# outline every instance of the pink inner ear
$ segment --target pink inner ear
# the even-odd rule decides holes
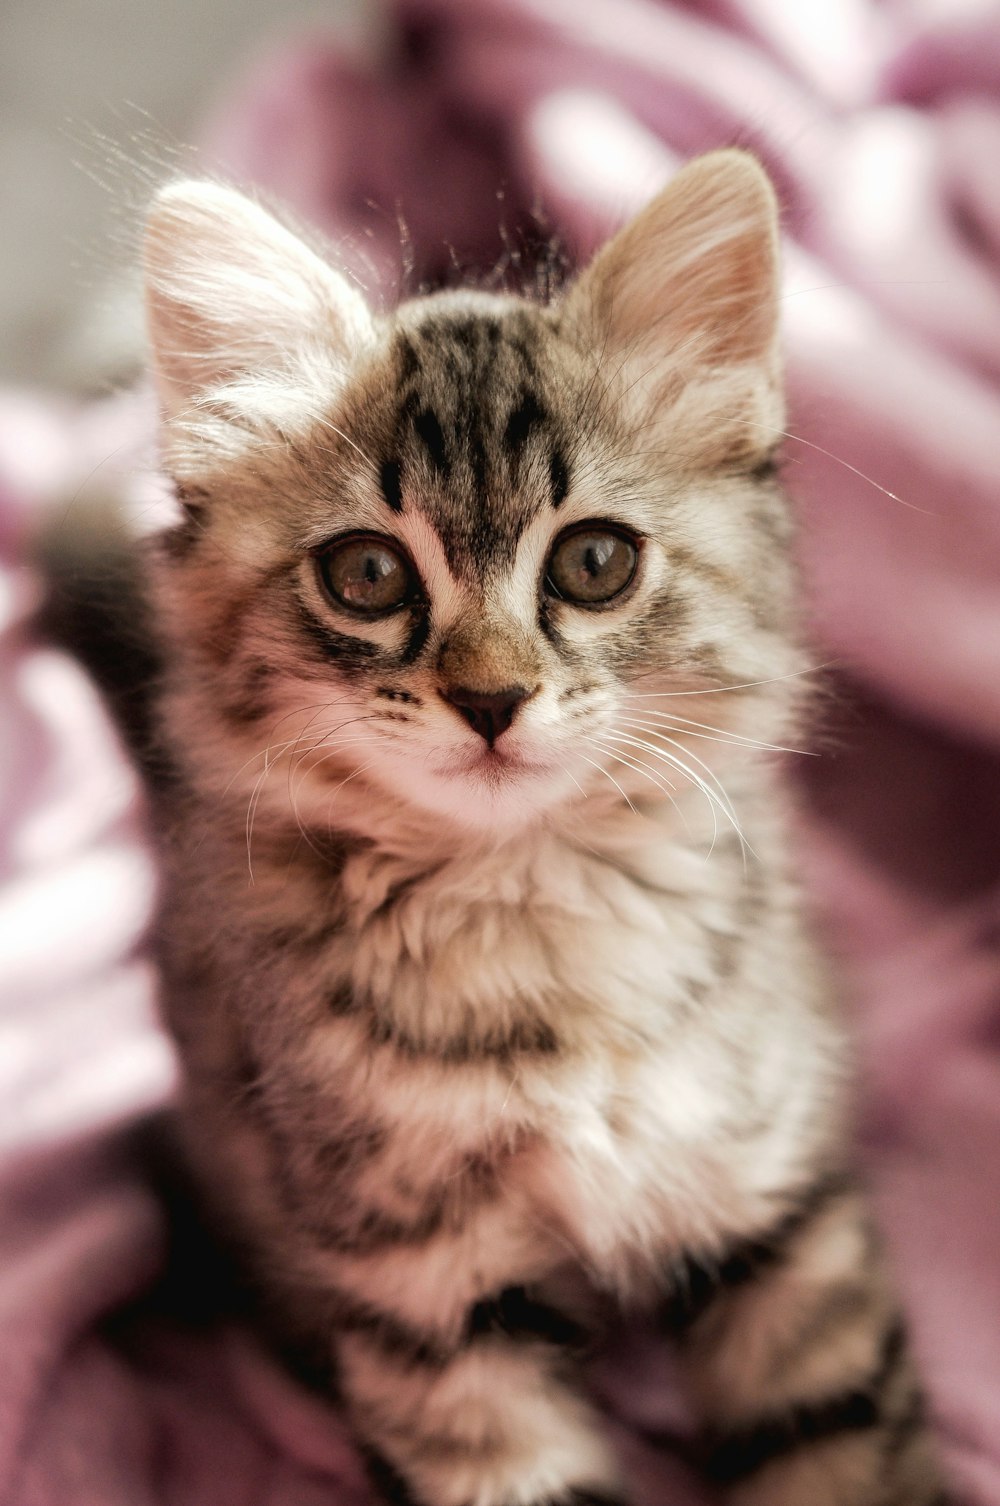
[[[777,322],[778,246],[775,198],[769,182],[755,160],[740,152],[726,151],[694,160],[601,252],[570,297],[569,307],[589,302],[600,323],[609,326],[615,347],[659,345],[677,355],[685,348],[689,351],[688,365],[768,362],[775,346]]]
[[[777,259],[773,236],[765,228],[757,227],[717,245],[695,272],[688,285],[677,290],[682,294],[668,318],[678,332],[704,336],[700,347],[706,360],[726,364],[759,360],[767,356],[775,341],[777,313]]]

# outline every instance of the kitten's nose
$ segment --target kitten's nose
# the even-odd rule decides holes
[[[481,692],[465,687],[455,687],[441,691],[442,696],[465,718],[473,729],[492,747],[496,739],[510,726],[519,705],[531,696],[532,691],[522,686],[511,686],[495,692]]]

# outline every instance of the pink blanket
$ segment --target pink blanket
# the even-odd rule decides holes
[[[988,0],[861,0],[815,7],[763,0],[398,0],[378,59],[353,65],[320,36],[268,64],[219,109],[209,149],[234,177],[263,183],[335,236],[384,300],[458,265],[484,274],[503,256],[510,276],[539,244],[536,208],[576,260],[659,185],[679,157],[728,141],[753,145],[776,175],[786,207],[791,408],[786,475],[798,501],[818,663],[834,662],[843,693],[826,753],[806,767],[801,862],[843,968],[863,1047],[865,1150],[928,1380],[935,1418],[965,1506],[1000,1506],[1000,504],[996,456],[1000,429],[1000,7]],[[164,1284],[170,1222],[149,1171],[137,1125],[171,1098],[174,1058],[154,1022],[141,938],[153,892],[134,780],[80,671],[26,628],[35,585],[19,561],[28,527],[47,499],[71,496],[93,473],[127,475],[150,430],[146,411],[131,398],[85,409],[8,395],[0,407],[0,1506],[344,1506],[369,1496],[337,1418],[286,1379],[242,1327],[190,1302],[192,1280]],[[637,1425],[664,1421],[672,1404],[664,1358],[638,1342],[598,1380],[635,1469],[639,1502],[695,1506],[703,1497],[679,1465],[638,1445]]]

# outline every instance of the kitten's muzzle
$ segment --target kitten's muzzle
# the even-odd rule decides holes
[[[535,690],[520,686],[510,686],[494,692],[483,692],[465,687],[455,687],[439,692],[442,696],[492,748],[497,738],[509,728],[520,705],[534,694]]]

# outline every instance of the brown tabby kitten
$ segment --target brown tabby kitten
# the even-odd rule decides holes
[[[157,549],[155,580],[169,663],[161,716],[181,773],[170,795],[162,935],[163,1003],[187,1065],[186,1136],[200,1177],[289,1333],[326,1358],[360,1441],[398,1491],[426,1506],[534,1506],[621,1498],[621,1477],[573,1359],[614,1303],[648,1306],[676,1333],[705,1426],[705,1466],[738,1506],[927,1506],[943,1500],[899,1317],[864,1205],[848,1173],[844,1044],[825,975],[804,931],[786,840],[786,800],[768,751],[797,733],[804,699],[787,518],[771,460],[783,426],[777,345],[777,237],[773,192],[753,159],[727,151],[695,161],[611,243],[555,306],[464,291],[418,299],[378,318],[339,274],[252,201],[210,182],[177,182],[156,197],[146,237],[147,301],[166,462],[185,512]]]

